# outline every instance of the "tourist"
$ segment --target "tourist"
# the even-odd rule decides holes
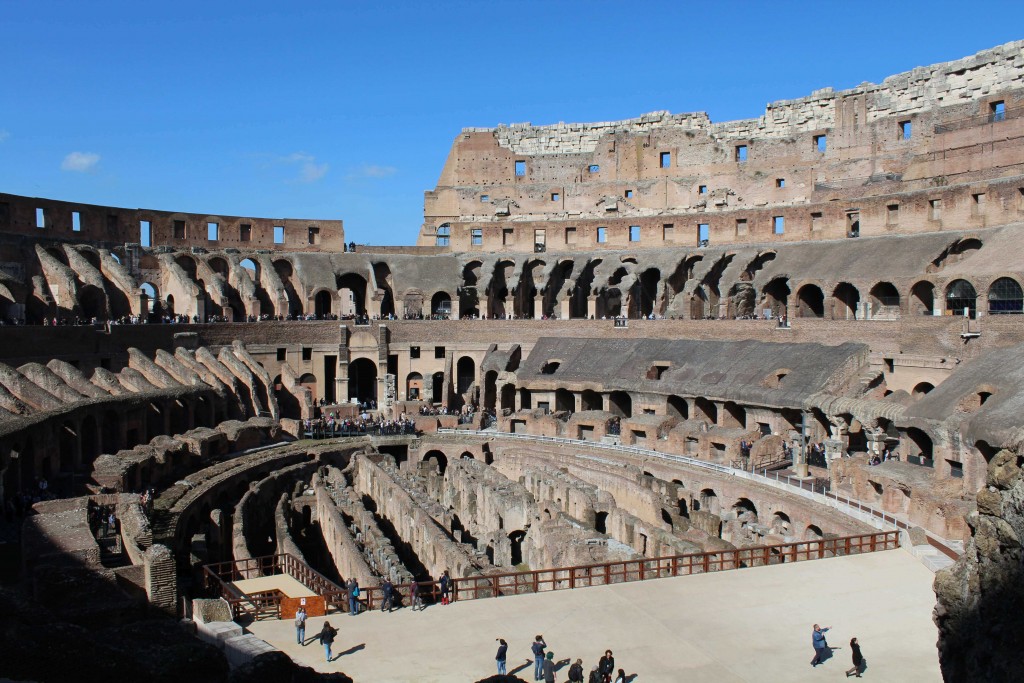
[[[497,639],[499,644],[496,656],[497,674],[502,675],[506,675],[507,649],[508,649],[507,642],[503,639]]]
[[[603,683],[611,683],[615,663],[612,651],[610,650],[606,650],[605,654],[599,661],[599,669]]]
[[[584,677],[582,661],[581,659],[577,659],[575,663],[570,666],[568,673],[568,679],[569,683],[584,683]]]
[[[818,624],[814,624],[812,635],[812,645],[815,651],[815,655],[811,662],[811,666],[816,666],[826,660],[829,649],[825,634],[831,627],[826,627],[822,628]]]
[[[305,607],[300,606],[296,612],[295,621],[297,644],[305,646],[305,626],[307,618]]]
[[[332,654],[331,650],[335,637],[337,634],[337,630],[332,627],[329,622],[325,622],[321,631],[318,637],[320,642],[325,648],[326,661],[330,662],[332,658]]]
[[[358,614],[359,608],[358,600],[360,591],[358,583],[354,577],[351,577],[346,584],[348,595],[349,611],[351,616],[355,616]]]
[[[864,661],[858,641],[856,637],[851,639],[850,644],[852,655],[852,659],[853,667],[846,672],[846,677],[853,675],[857,677],[861,677],[864,669]]]
[[[451,587],[451,578],[448,570],[445,570],[442,575],[439,582],[440,586],[442,601],[442,605],[448,605],[450,600],[449,598],[449,594]]]
[[[544,683],[555,683],[556,668],[553,660],[554,656],[552,652],[548,652],[542,664],[543,678]]]
[[[419,582],[413,581],[410,585],[410,600],[412,604],[412,610],[416,612],[417,606],[421,612],[424,608],[424,604],[420,592]]]
[[[545,650],[547,647],[542,635],[537,635],[531,646],[531,650],[534,656],[535,663],[534,678],[535,681],[541,681],[543,676],[543,665],[545,654]]]
[[[381,611],[388,611],[389,613],[393,610],[394,594],[394,586],[390,578],[386,578],[383,584],[382,589],[383,599],[381,607]]]
[[[613,683],[626,683],[627,678],[624,669],[620,668],[616,677]]]
[[[588,683],[602,683],[601,676],[599,669],[599,667],[596,663],[592,668],[592,669],[588,678]]]

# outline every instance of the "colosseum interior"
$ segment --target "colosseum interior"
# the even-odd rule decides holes
[[[35,656],[2,672],[16,680],[55,680],[87,656],[107,678],[219,681],[273,647],[243,627],[250,621],[294,614],[293,597],[281,588],[248,593],[240,582],[286,574],[309,590],[311,608],[346,614],[345,581],[357,579],[366,608],[379,606],[386,578],[407,607],[413,581],[432,603],[438,578],[448,570],[460,601],[677,574],[868,551],[850,537],[900,545],[936,573],[938,663],[947,681],[1023,679],[1015,648],[1022,605],[1024,340],[1024,48],[1023,40],[844,91],[820,90],[800,99],[773,102],[755,119],[714,123],[703,113],[656,112],[625,121],[465,129],[455,138],[435,188],[425,193],[423,225],[413,247],[347,244],[341,220],[283,220],[107,207],[0,193],[0,488],[5,514],[3,633]]]

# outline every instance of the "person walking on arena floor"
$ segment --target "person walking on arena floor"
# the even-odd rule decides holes
[[[321,631],[318,637],[320,642],[325,648],[326,661],[330,662],[332,658],[332,653],[331,651],[333,643],[337,634],[337,630],[332,627],[329,622],[325,622]]]
[[[825,633],[830,630],[830,627],[821,628],[818,624],[814,624],[812,635],[812,645],[815,651],[815,655],[810,664],[815,667],[819,664],[823,663],[827,657],[829,651],[829,647],[826,640]]]
[[[305,626],[307,617],[305,608],[301,605],[296,612],[295,621],[297,644],[304,645],[305,643]]]
[[[859,643],[857,638],[853,637],[850,642],[850,645],[852,653],[852,659],[853,667],[846,671],[846,676],[849,677],[853,675],[857,677],[861,677],[865,667],[865,661],[862,655]]]

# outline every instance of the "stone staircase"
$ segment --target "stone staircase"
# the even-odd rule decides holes
[[[954,564],[953,560],[929,544],[911,546],[909,550],[913,556],[917,558],[931,571],[935,573]]]

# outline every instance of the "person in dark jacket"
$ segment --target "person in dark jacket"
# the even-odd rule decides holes
[[[588,679],[588,683],[602,683],[602,678],[599,669],[599,665],[595,664],[591,671]]]
[[[331,649],[338,631],[332,627],[329,622],[325,622],[323,627],[318,637],[320,642],[325,648],[326,661],[330,662],[332,658],[332,654]]]
[[[394,586],[390,578],[386,578],[382,587],[383,598],[381,607],[381,611],[385,611],[391,612],[393,608],[394,598]]]
[[[442,605],[448,605],[450,601],[450,597],[451,579],[448,570],[445,570],[439,580],[442,600]]]
[[[863,667],[864,661],[858,641],[856,637],[855,637],[850,640],[850,645],[852,653],[852,659],[853,667],[845,673],[847,677],[854,675],[857,677],[862,677]]]
[[[543,679],[543,664],[545,653],[547,646],[542,635],[537,635],[534,642],[531,645],[531,651],[534,656],[534,681],[540,681]]]
[[[599,661],[599,671],[602,677],[603,683],[611,683],[613,672],[614,674],[615,663],[613,655],[611,650],[606,650],[605,654]]]
[[[582,661],[581,659],[577,659],[575,663],[569,667],[568,678],[569,683],[584,683],[584,677]]]
[[[505,675],[506,671],[507,651],[508,647],[507,642],[503,639],[498,639],[499,645],[496,656],[497,673],[500,675]]]
[[[556,683],[556,668],[553,660],[554,656],[553,652],[548,652],[542,666],[543,678],[544,683]]]

